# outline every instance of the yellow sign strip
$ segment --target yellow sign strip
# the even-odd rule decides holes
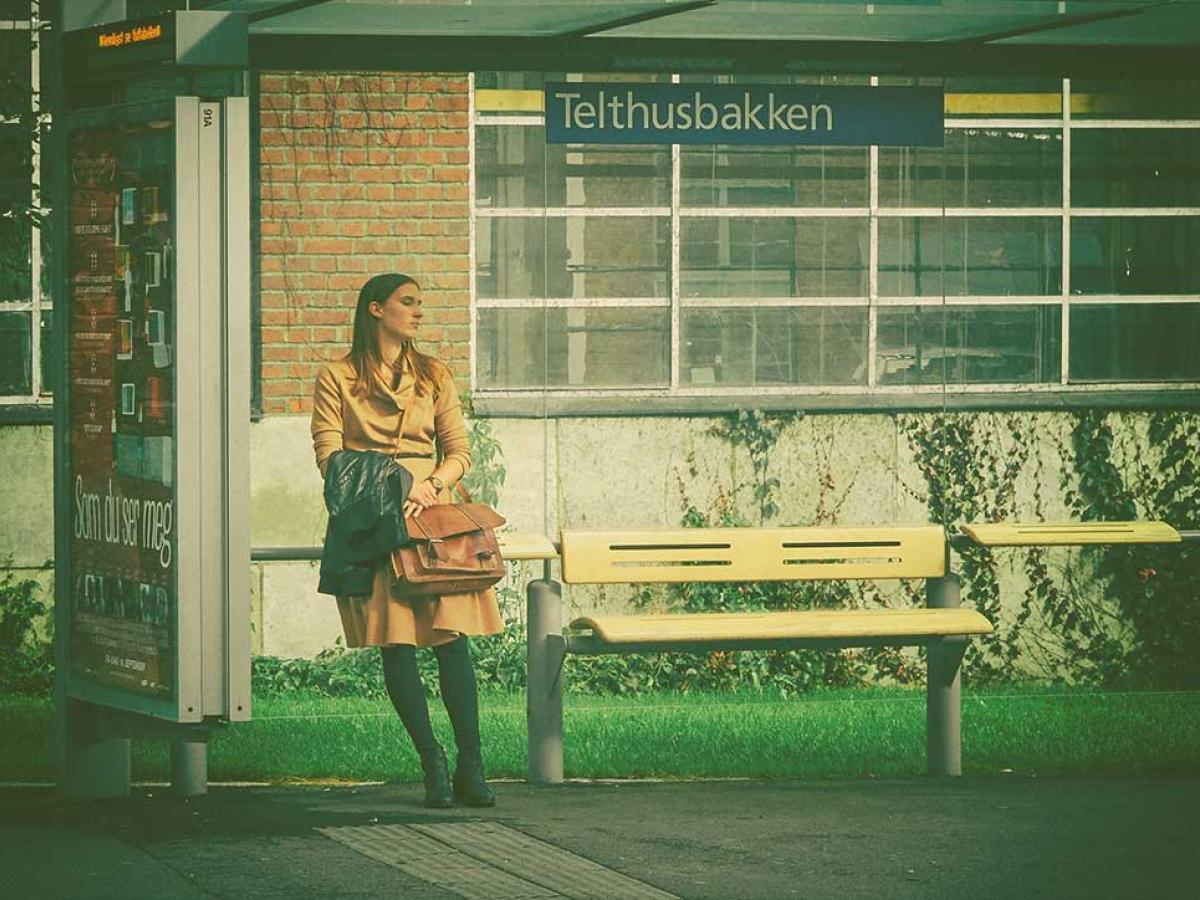
[[[944,111],[948,115],[1061,115],[1062,99],[1060,93],[958,93],[944,95]]]
[[[944,107],[946,115],[1061,115],[1061,95],[1057,93],[958,93],[945,95]],[[540,114],[544,109],[544,93],[539,90],[481,89],[475,91],[475,109],[482,113],[517,113]],[[1088,95],[1075,95],[1071,109],[1076,112],[1090,112],[1093,98]]]
[[[544,95],[541,90],[480,89],[475,91],[475,108],[477,112],[520,112],[536,114],[542,113],[544,108]]]

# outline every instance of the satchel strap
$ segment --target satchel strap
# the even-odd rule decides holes
[[[455,487],[462,499],[467,503],[472,503],[473,501],[466,489],[461,480],[455,482]]]

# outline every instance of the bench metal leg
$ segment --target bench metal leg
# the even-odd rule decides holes
[[[961,662],[967,640],[965,636],[944,638],[927,646],[927,767],[930,776],[960,776],[962,772],[961,757]],[[927,600],[929,608],[951,608],[960,606],[960,585],[956,575],[948,574],[941,578],[929,579],[927,587]]]
[[[562,633],[561,585],[554,581],[546,579],[530,581],[527,590],[527,708],[528,780],[535,785],[560,784],[563,779],[562,681],[559,675],[565,649]]]

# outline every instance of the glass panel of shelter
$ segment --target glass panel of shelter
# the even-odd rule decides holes
[[[477,76],[476,88],[527,96],[529,107],[484,111],[475,129],[479,388],[486,390],[529,389],[535,379],[529,365],[502,362],[524,354],[541,360],[546,390],[574,392],[622,387],[702,393],[732,388],[807,389],[857,385],[868,393],[905,385],[989,386],[1195,380],[1191,357],[1200,291],[1196,236],[1200,127],[1180,118],[1196,108],[1194,99],[1170,88],[1172,103],[1134,83],[1070,83],[1052,79],[947,79],[945,148],[675,147],[546,146],[539,107],[542,82],[567,76],[507,73]],[[1137,320],[1150,345],[1168,344],[1160,355],[1097,323]],[[867,76],[832,78],[736,78],[740,82],[805,81],[867,84]],[[585,80],[661,80],[667,77],[587,75]],[[600,352],[607,335],[631,353]],[[729,77],[686,75],[680,81],[732,81]],[[527,310],[540,302],[545,311],[540,326]],[[881,78],[879,84],[912,84],[912,80]]]

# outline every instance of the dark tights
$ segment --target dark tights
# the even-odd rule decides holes
[[[478,756],[480,749],[477,686],[466,637],[460,637],[452,642],[435,647],[442,698],[451,722],[459,758]],[[416,663],[415,647],[408,645],[392,645],[381,648],[385,683],[389,697],[419,754],[424,758],[431,757],[438,745],[431,726],[424,688]]]

